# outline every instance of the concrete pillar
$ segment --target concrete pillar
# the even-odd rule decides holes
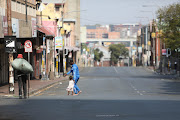
[[[102,41],[99,41],[99,45],[102,46]]]

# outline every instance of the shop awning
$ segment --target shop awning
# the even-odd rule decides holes
[[[55,36],[54,33],[53,33],[44,27],[37,27],[37,30],[43,33],[47,36]]]

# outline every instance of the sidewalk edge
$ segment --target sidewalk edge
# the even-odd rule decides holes
[[[39,91],[40,91],[49,87],[58,83],[61,81],[64,81],[68,79],[66,78],[59,80],[53,83],[49,84],[45,86],[32,91],[29,93],[29,96],[32,96]],[[42,92],[40,92],[40,93],[41,93]]]

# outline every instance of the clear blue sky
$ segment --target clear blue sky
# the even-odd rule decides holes
[[[159,7],[166,6],[169,4],[180,2],[180,0],[81,0],[81,10],[87,10],[81,12],[81,25],[85,25],[102,24],[102,25],[107,24],[112,24],[131,23],[137,23],[141,22],[142,24],[146,24],[148,23],[148,19],[153,19],[153,15],[156,16],[156,12],[155,12],[158,8]],[[143,7],[143,5],[150,5],[147,7]],[[145,17],[143,18],[136,18],[138,17]]]

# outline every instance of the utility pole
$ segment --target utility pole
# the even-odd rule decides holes
[[[64,39],[64,34],[62,34],[62,31],[61,33],[62,37],[63,45],[63,62],[62,60],[63,64],[63,75],[64,77],[65,69],[65,54],[64,51],[65,53],[64,44],[65,46],[64,42],[65,44]],[[64,29],[63,27],[64,21],[63,19],[64,15],[63,17],[64,11],[61,12],[62,18],[62,27],[63,33],[64,33]]]
[[[9,53],[9,92],[10,94],[14,94],[14,78],[13,69],[11,63],[13,60],[13,53]],[[12,29],[11,14],[11,0],[6,0],[7,4],[7,14],[8,28],[8,36],[12,36]]]
[[[156,49],[155,44],[155,35],[156,37],[155,32],[155,22],[153,18],[153,26],[152,31],[153,29],[152,33],[153,43],[153,67],[155,72],[155,58],[156,54],[155,49]]]

